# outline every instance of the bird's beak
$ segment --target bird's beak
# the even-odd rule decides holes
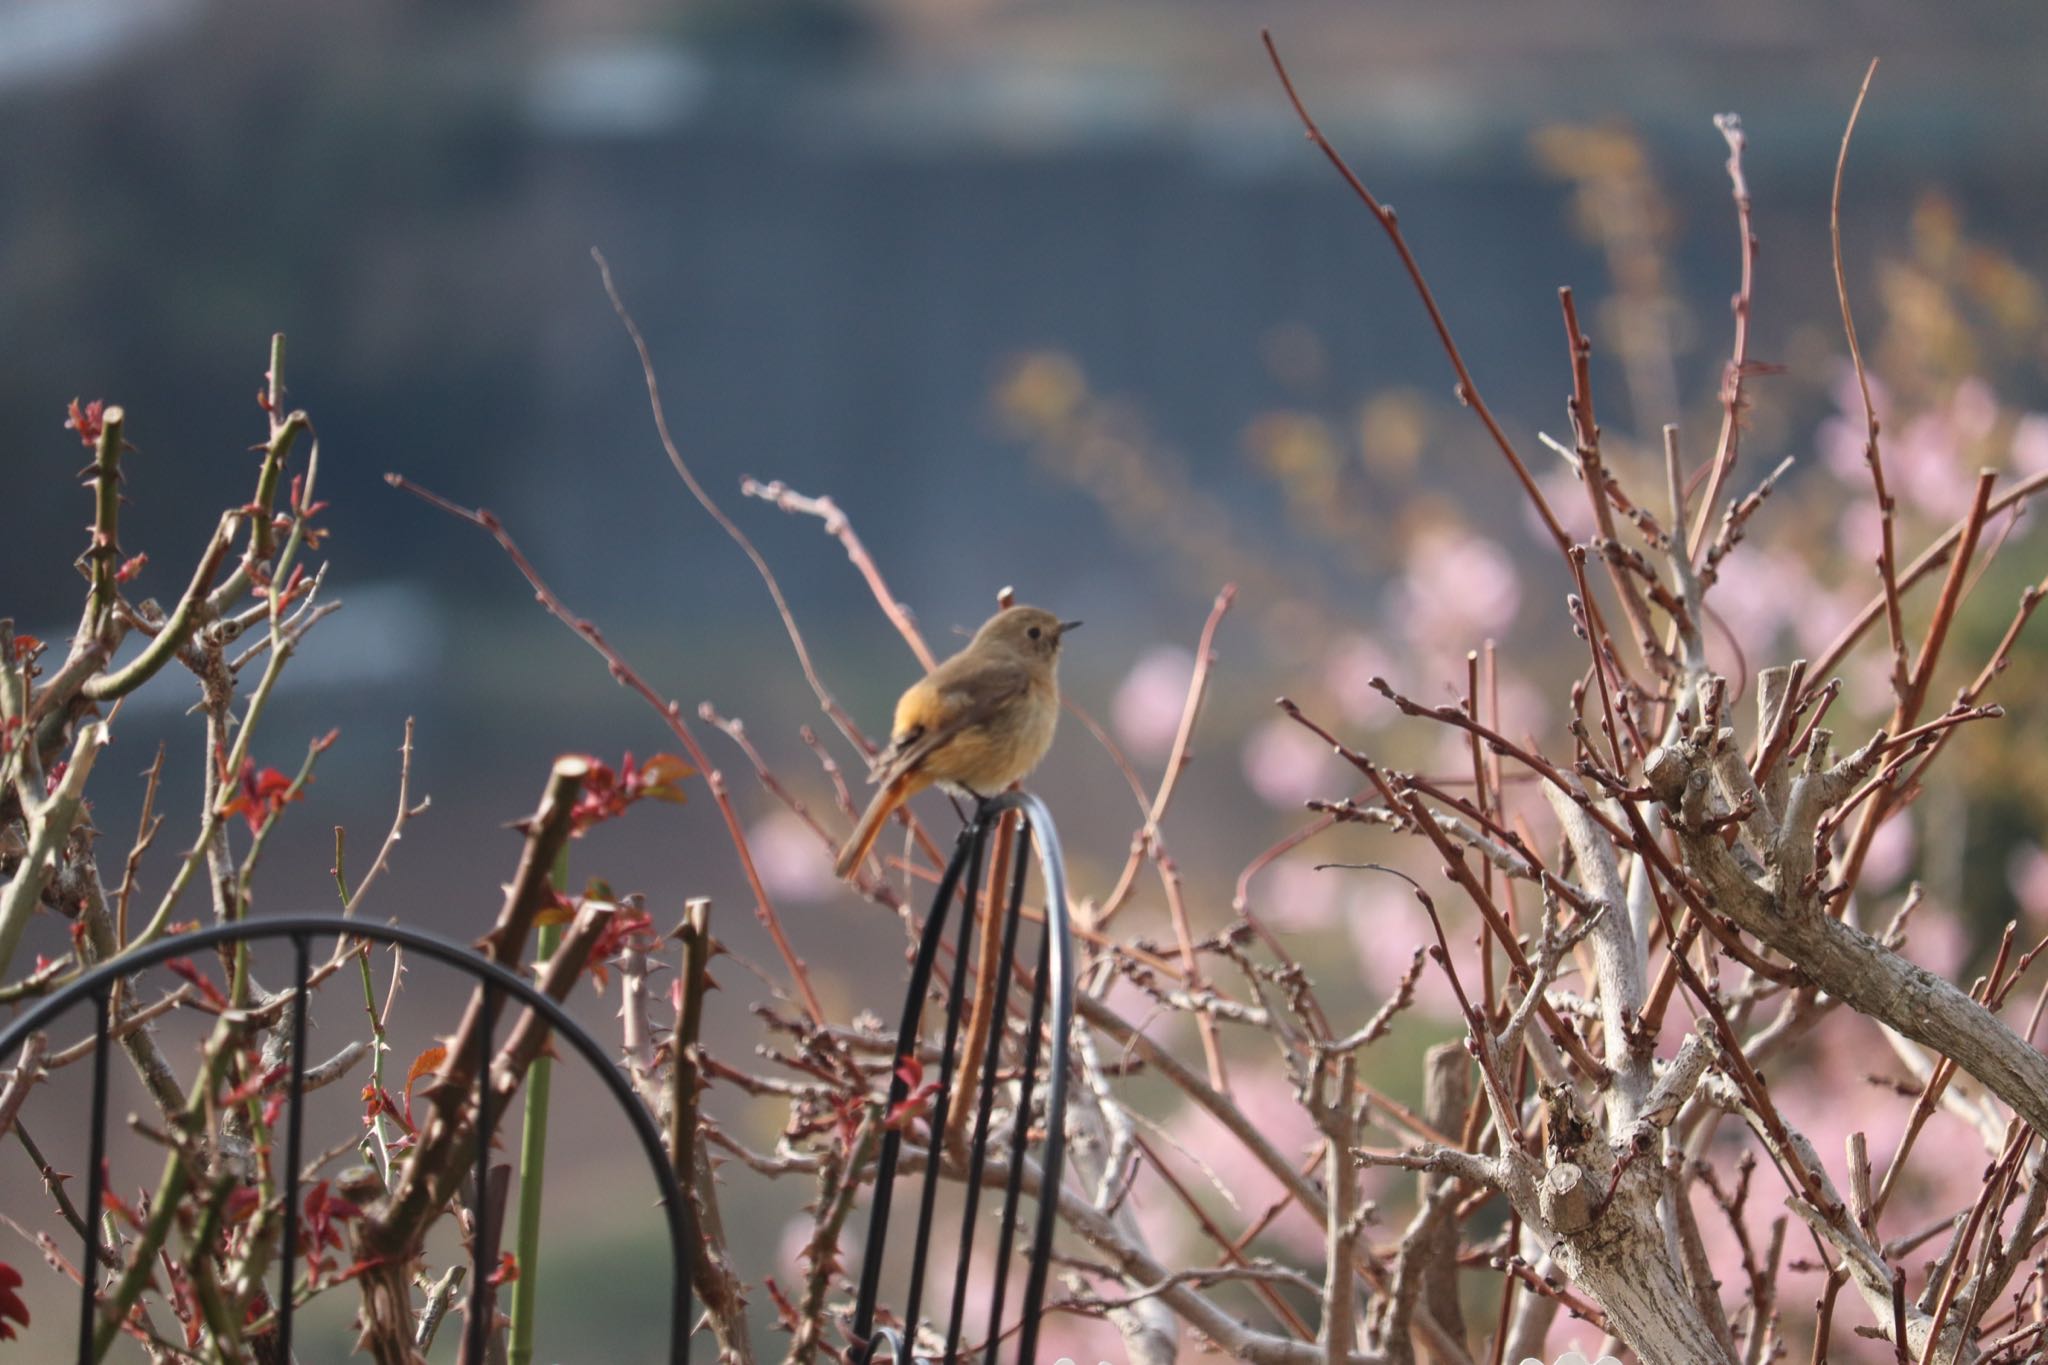
[[[1072,621],[1061,622],[1059,628],[1061,636],[1079,627],[1084,623],[1078,620]]]

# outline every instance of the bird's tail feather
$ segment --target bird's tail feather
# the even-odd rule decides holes
[[[875,794],[839,854],[835,869],[836,875],[842,879],[850,878],[870,851],[887,820],[909,795],[908,782],[900,778],[885,786]]]

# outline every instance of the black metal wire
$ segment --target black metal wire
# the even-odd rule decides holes
[[[98,1046],[94,1053],[86,1203],[81,1211],[85,1242],[81,1274],[82,1294],[81,1319],[79,1331],[81,1362],[94,1362],[94,1339],[97,1327],[98,1233],[104,1200],[108,1046]],[[102,982],[91,991],[95,1013],[95,1039],[106,1039],[109,1026],[111,982]],[[17,1041],[11,1030],[0,1050],[0,1056],[13,1055]]]
[[[306,1024],[310,955],[308,937],[302,933],[291,936],[294,946],[294,975],[290,1043],[291,1053],[288,1107],[280,1298],[278,1302],[278,1359],[290,1362],[294,1324],[294,1284],[300,1220],[300,1171],[302,1159]]]
[[[495,995],[488,979],[481,986],[479,1025],[473,1066],[477,1079],[474,1174],[475,1190],[471,1223],[472,1267],[464,1360],[471,1365],[484,1365],[492,1310],[487,1279],[494,1268],[490,1262],[490,1144],[495,1121],[492,1111],[492,1088],[489,1076],[496,1020]]]
[[[1074,1012],[1075,961],[1062,858],[1054,828],[1036,798],[1029,798],[1035,822],[1042,819],[1042,873],[1045,883],[1045,930],[1026,1051],[1035,1052],[1039,1016],[1043,1007],[1041,997],[1050,996],[1052,1052],[1046,1108],[1046,1136],[1041,1162],[1041,1180],[1032,1255],[1029,1259],[1018,1358],[1022,1365],[1034,1362],[1055,1227],[1059,1191],[1063,1173],[1068,1072],[1065,1062],[1066,1040],[1071,1036]],[[1035,1057],[1026,1062],[1026,1089],[1034,1067]],[[1028,1112],[1019,1117],[1020,1126],[1028,1122]]]
[[[923,1011],[940,940],[956,899],[964,901],[954,980],[949,988],[939,1087],[928,1125],[933,1138],[914,1236],[912,1272],[899,1332],[875,1326],[883,1261],[888,1247],[893,1189],[903,1141],[903,1126],[889,1128],[882,1140],[852,1332],[856,1365],[871,1365],[886,1344],[897,1361],[910,1362],[924,1284],[925,1255],[934,1221],[933,1191],[938,1172],[962,998],[962,981],[970,969],[968,942],[985,846],[1009,810],[1023,814],[1012,879],[1004,904],[1000,986],[1005,999],[1015,954],[1027,865],[1035,848],[1046,891],[1046,921],[1025,1041],[1022,1081],[1009,1147],[1010,1169],[996,1262],[988,1360],[996,1360],[1009,1267],[1015,1255],[1019,1197],[1032,1124],[1031,1104],[1043,1025],[1050,1006],[1053,1044],[1039,1173],[1039,1210],[1024,1258],[1028,1266],[1016,1361],[1033,1365],[1064,1156],[1065,1042],[1072,1024],[1074,958],[1059,843],[1048,812],[1037,798],[1019,791],[981,802],[956,846],[931,903],[906,991],[887,1104],[893,1113],[910,1093],[903,1066],[921,1044]],[[996,1028],[984,1054],[960,1243],[949,1294],[944,1360],[956,1359],[973,1257],[973,1226],[998,1077],[1002,1030]],[[972,867],[966,897],[956,895],[963,875]]]
[[[1001,1012],[996,1012],[985,1048],[974,1132],[969,1151],[969,1166],[963,1192],[963,1208],[959,1238],[960,1247],[943,1356],[950,1360],[957,1350],[962,1328],[971,1261],[975,1217],[978,1210],[981,1177],[995,1094],[1003,1034]],[[1020,823],[994,981],[1001,1001],[1007,1002],[1014,961],[1024,879],[1029,860],[1030,826]],[[998,1275],[1006,1271],[1011,1248],[1006,1239],[997,1248]],[[991,1333],[1000,1333],[1000,1308],[991,1320]]]
[[[0,1032],[0,1056],[11,1055],[30,1037],[88,998],[96,1004],[95,1037],[107,1039],[110,993],[116,982],[171,959],[215,946],[270,939],[354,938],[396,944],[458,969],[483,985],[488,1017],[507,999],[541,1015],[556,1038],[584,1059],[619,1107],[640,1144],[657,1187],[669,1234],[673,1263],[669,1360],[674,1365],[688,1362],[691,1253],[687,1204],[655,1123],[611,1059],[608,1050],[570,1017],[560,1004],[508,969],[480,956],[473,948],[415,928],[324,916],[292,916],[217,925],[164,939],[89,971],[23,1012]],[[93,1111],[86,1207],[81,1211],[86,1233],[78,1361],[86,1365],[94,1360],[93,1339],[98,1317],[95,1267],[99,1259],[95,1241],[104,1187],[107,1045],[95,1049]],[[293,1006],[294,1087],[290,1102],[295,1116],[304,1104],[303,1074],[298,1056],[304,1037],[303,988]],[[291,1271],[288,1261],[280,1327],[287,1321]],[[286,1223],[291,1226],[297,1200],[287,1200]],[[488,1151],[488,1128],[480,1124],[480,1147]],[[286,1178],[294,1182],[299,1162],[295,1156]]]
[[[891,1111],[906,1099],[909,1089],[904,1063],[916,1052],[924,998],[946,919],[944,909],[951,903],[965,867],[970,840],[978,835],[980,827],[976,822],[964,831],[940,880],[934,899],[934,912],[928,916],[912,966],[892,1068],[887,1104]],[[865,1349],[864,1361],[871,1359],[876,1307],[901,1144],[901,1129],[892,1129],[884,1134],[878,1158],[867,1240],[851,1335],[858,1351]]]
[[[972,940],[989,825],[979,813],[972,825],[967,877],[954,954],[954,970],[948,994],[939,1078],[927,1122],[935,1139],[946,1131],[965,985],[970,969]],[[903,1321],[915,1325],[921,1305],[930,1239],[933,1228],[941,1163],[936,1158],[927,1162],[923,1179]],[[947,907],[937,907],[934,916],[944,919]],[[965,1274],[964,1257],[957,1273]]]
[[[1039,1037],[1046,991],[1049,942],[1041,945],[1040,961],[1024,1038],[1023,1068],[1009,1154],[1009,1165],[998,1239],[999,1257],[996,1282],[991,1298],[991,1320],[994,1325],[986,1359],[992,1365],[997,1359],[1001,1317],[1005,1303],[1011,1251],[1015,1243],[1018,1208],[1030,1126],[1030,1104],[1034,1087]],[[1019,1361],[1032,1361],[1020,1331]],[[1028,1301],[1025,1326],[1030,1326]],[[1049,1240],[1043,1249],[1049,1253]]]

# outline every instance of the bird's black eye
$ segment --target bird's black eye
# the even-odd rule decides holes
[[[1028,629],[1028,637],[1034,640],[1040,639],[1042,635],[1042,629],[1037,626],[1033,626]]]

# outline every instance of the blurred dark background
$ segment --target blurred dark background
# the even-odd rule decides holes
[[[403,718],[419,718],[414,790],[434,797],[369,910],[466,936],[487,922],[516,845],[497,825],[530,809],[554,753],[674,747],[584,648],[543,615],[490,541],[383,484],[388,469],[500,514],[555,586],[669,694],[736,713],[800,791],[827,793],[795,729],[822,721],[758,579],[661,458],[631,348],[605,302],[588,249],[601,247],[648,336],[682,453],[772,562],[833,689],[872,732],[915,667],[818,525],[739,497],[742,474],[835,496],[942,654],[1005,586],[1089,623],[1066,665],[1069,692],[1108,721],[1137,664],[1193,637],[1226,571],[1244,582],[1195,771],[1176,816],[1209,928],[1227,911],[1228,876],[1294,820],[1284,801],[1245,802],[1239,753],[1291,668],[1324,666],[1302,629],[1372,631],[1410,518],[1435,505],[1522,554],[1532,542],[1496,460],[1450,401],[1450,373],[1380,233],[1300,136],[1257,42],[1269,24],[1326,129],[1403,221],[1488,399],[1533,461],[1538,427],[1563,436],[1568,375],[1554,288],[1577,285],[1594,326],[1602,415],[1620,449],[1674,418],[1708,441],[1726,344],[1737,240],[1714,112],[1742,111],[1759,239],[1755,357],[1788,367],[1759,383],[1746,485],[1783,454],[1810,455],[1841,347],[1826,246],[1828,185],[1844,119],[1868,58],[1884,59],[1851,163],[1844,226],[1860,303],[1934,212],[1998,249],[2023,283],[2042,265],[2048,10],[1999,4],[1537,3],[942,3],[938,0],[253,6],[184,0],[12,0],[0,12],[0,442],[0,612],[59,642],[73,617],[87,497],[66,483],[82,456],[61,418],[72,396],[124,403],[133,444],[122,544],[151,558],[133,592],[172,600],[219,509],[248,497],[268,335],[287,333],[289,397],[317,422],[337,615],[314,632],[261,729],[258,762],[292,770],[309,738],[337,724],[343,737],[268,854],[257,912],[330,907],[332,826],[364,867],[389,821]],[[837,1006],[889,1004],[854,985],[864,966],[895,967],[894,928],[829,884],[826,852],[797,838],[724,737],[699,727],[763,842],[790,927]],[[673,919],[685,895],[714,895],[724,936],[765,961],[732,856],[706,799],[636,812],[576,856]],[[1095,466],[1059,458],[1017,418],[1020,355],[1087,391],[1182,496],[1228,512],[1229,541],[1265,547],[1246,575],[1202,522],[1180,525]],[[146,890],[190,837],[200,754],[189,679],[168,677],[128,704],[94,819],[125,838],[140,794],[121,782],[166,739],[171,818]],[[1086,890],[1100,895],[1126,847],[1134,810],[1104,758],[1071,726],[1044,777]],[[1366,434],[1338,487],[1347,518],[1305,518],[1274,412]],[[1660,299],[1669,373],[1620,366],[1613,299]],[[2024,326],[1996,371],[2004,404],[2042,406],[2041,340]],[[1560,583],[1533,569],[1501,635],[1557,635]],[[1417,428],[1398,470],[1373,460],[1375,399],[1392,393]],[[1649,283],[1596,192],[1636,185]],[[745,1037],[743,999],[715,1026]]]
[[[475,796],[434,781],[451,755],[532,787],[553,751],[663,742],[528,598],[489,543],[381,483],[388,469],[501,513],[559,588],[667,687],[779,723],[815,718],[758,583],[660,459],[631,353],[585,252],[602,247],[649,335],[683,452],[774,563],[835,685],[874,727],[909,666],[838,553],[805,524],[737,497],[743,473],[835,495],[935,638],[978,623],[1002,584],[1096,623],[1070,662],[1084,700],[1160,639],[1188,641],[1217,585],[1121,531],[996,420],[989,396],[1011,355],[1051,347],[1142,414],[1148,433],[1256,536],[1287,534],[1286,508],[1245,448],[1247,427],[1280,403],[1340,412],[1372,392],[1410,388],[1446,409],[1450,376],[1378,231],[1298,136],[1256,40],[1270,23],[1325,124],[1407,225],[1485,391],[1520,439],[1560,426],[1566,379],[1553,287],[1608,288],[1608,258],[1572,226],[1572,190],[1531,144],[1556,125],[1627,129],[1663,176],[1680,412],[1627,413],[1596,329],[1610,428],[1709,413],[1724,350],[1735,237],[1712,112],[1743,112],[1761,247],[1756,356],[1784,362],[1796,330],[1833,327],[1825,242],[1828,171],[1865,60],[1885,58],[1850,176],[1849,239],[1870,277],[1924,189],[1944,191],[1977,233],[2037,259],[2048,92],[2036,79],[2048,15],[2012,6],[1864,3],[1811,12],[1729,3],[1650,13],[1624,3],[1351,5],[876,3],[235,6],[167,0],[0,6],[0,341],[0,468],[16,514],[0,548],[0,595],[23,628],[62,637],[85,501],[62,484],[76,456],[61,410],[73,395],[125,403],[135,445],[123,546],[152,556],[138,592],[174,597],[218,508],[245,495],[268,334],[288,333],[290,394],[319,424],[339,615],[314,636],[262,751],[282,767],[314,720],[344,727],[319,795],[365,821],[405,713],[420,716],[422,783],[445,803]],[[1488,454],[1460,429],[1425,453],[1423,480],[1454,488],[1480,521],[1522,532]],[[438,887],[448,828],[410,849],[408,874]],[[1307,338],[1307,365],[1275,364],[1275,339]],[[1811,440],[1796,422],[1770,432],[1774,451]]]

